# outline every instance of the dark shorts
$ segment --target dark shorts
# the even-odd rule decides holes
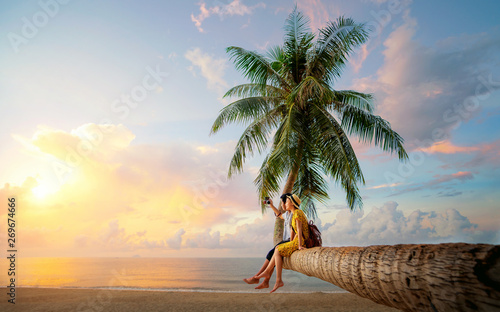
[[[273,257],[276,246],[277,246],[284,243],[289,242],[289,240],[284,240],[282,241],[275,246],[274,248],[269,251],[266,257],[267,260],[271,261],[272,257]]]

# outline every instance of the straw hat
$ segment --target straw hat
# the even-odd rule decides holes
[[[298,209],[300,208],[301,201],[299,197],[296,195],[294,194],[291,196],[292,200],[292,201],[295,207]]]

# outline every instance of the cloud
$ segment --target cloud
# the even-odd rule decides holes
[[[121,227],[118,219],[113,219],[106,224],[96,235],[90,234],[82,234],[75,236],[73,241],[74,243],[73,247],[83,250],[84,252],[95,249],[101,250],[105,250],[111,253],[122,252],[133,252],[138,250],[151,249],[165,249],[165,241],[161,240],[148,240],[144,235],[146,231],[128,234],[126,227]]]
[[[76,248],[84,248],[88,246],[89,245],[90,237],[87,235],[77,235],[74,239],[74,244]]]
[[[167,245],[171,248],[174,249],[180,249],[182,242],[182,237],[185,233],[185,230],[181,228],[171,237],[166,240]]]
[[[439,197],[452,197],[459,196],[463,194],[463,192],[453,191],[448,191],[446,192],[440,192],[436,195]]]
[[[498,165],[500,164],[500,140],[496,140],[496,141],[489,143],[480,144],[478,147],[479,151],[475,153],[474,157],[470,160],[462,163],[458,163],[456,166],[463,168],[471,168],[488,166],[491,172],[492,172],[498,169]]]
[[[228,87],[227,82],[223,78],[226,66],[227,68],[226,60],[222,58],[216,59],[209,55],[202,52],[200,48],[194,48],[189,50],[185,53],[185,57],[193,64],[190,69],[195,75],[194,67],[196,67],[200,70],[203,77],[207,79],[207,88],[218,91],[220,93],[222,93],[224,89]]]
[[[175,234],[165,240],[166,245],[168,248],[185,252],[192,251],[199,255],[199,249],[210,250],[218,250],[217,255],[232,255],[236,252],[241,256],[264,256],[272,248],[275,216],[271,213],[267,213],[256,218],[249,222],[250,219],[243,217],[236,217],[230,222],[240,222],[241,224],[235,227],[234,230],[221,234],[220,230],[213,230],[209,227],[200,232],[198,228],[194,228],[187,232],[182,228],[178,230]],[[260,212],[256,211],[252,215],[260,215]]]
[[[238,254],[242,255],[257,256],[263,256],[272,248],[274,225],[275,218],[270,212],[260,217],[254,219],[250,222],[243,222],[232,231],[222,235],[219,231],[212,231],[209,227],[201,232],[192,232],[185,238],[183,243],[181,243],[181,237],[185,230],[182,230],[181,234],[177,233],[170,239],[175,242],[175,246],[184,249],[208,249],[231,250],[234,252],[235,248]],[[241,221],[248,220],[247,218],[237,218]]]
[[[408,149],[414,149],[422,142],[430,141],[434,142],[450,139],[452,131],[478,114],[482,101],[486,100],[492,92],[499,89],[500,83],[493,81],[490,70],[497,61],[500,50],[500,35],[496,33],[492,34],[485,33],[448,38],[437,43],[433,46],[425,46],[414,38],[419,23],[406,12],[403,17],[404,23],[393,31],[384,42],[384,63],[375,76],[362,78],[355,81],[353,88],[361,91],[374,93],[377,100],[377,113],[390,122],[393,128],[403,136]]]
[[[240,15],[238,16],[250,15],[257,8],[264,8],[267,6],[261,2],[253,6],[246,6],[242,1],[238,0],[233,0],[232,2],[225,4],[216,1],[217,5],[207,8],[205,2],[202,1],[199,5],[200,5],[200,14],[197,15],[191,14],[191,19],[195,24],[195,25],[200,32],[204,32],[204,30],[201,23],[212,15],[218,15],[222,20],[226,16]]]
[[[456,180],[463,182],[474,179],[474,175],[468,171],[460,171],[452,174],[438,175],[440,174],[434,175],[434,179],[428,181],[420,184],[416,183],[408,187],[398,190],[397,188],[393,189],[397,191],[389,195],[390,196],[400,195],[400,194],[418,191],[422,190],[435,189],[439,188],[439,185]]]
[[[471,180],[473,179],[473,176],[471,172],[463,172],[461,171],[453,174],[443,175],[436,175],[434,176],[436,179],[429,181],[427,185],[432,186],[446,182],[457,179],[458,180],[462,181]]]
[[[363,63],[371,52],[371,48],[369,51],[368,46],[368,44],[363,44],[361,47],[361,51],[353,57],[349,59],[349,62],[353,65],[353,69],[355,73],[358,73],[361,68]]]
[[[107,228],[103,229],[97,240],[98,244],[106,248],[111,248],[121,250],[128,250],[132,248],[133,242],[133,235],[127,235],[125,229],[119,226],[119,221],[116,219],[109,222]]]
[[[211,230],[208,228],[205,232],[197,234],[193,238],[189,239],[186,240],[186,246],[189,248],[206,248],[211,249],[220,248],[220,232],[216,231],[211,234]]]
[[[423,152],[435,155],[444,162],[447,164],[441,167],[445,169],[452,168],[460,168],[461,170],[481,167],[484,168],[491,172],[495,171],[497,169],[500,162],[500,140],[494,140],[496,141],[482,143],[470,146],[458,146],[448,141],[437,142],[426,148],[421,149]],[[455,157],[451,159],[450,155],[454,155]]]
[[[234,228],[234,230],[223,234],[218,230],[214,231],[208,228],[201,232],[192,232],[183,236],[183,241],[181,245],[181,240],[177,234],[172,237],[178,244],[176,246],[183,250],[190,250],[205,249],[219,250],[219,257],[221,254],[228,255],[233,255],[236,253],[241,256],[263,257],[272,248],[274,227],[275,218],[272,213],[267,213],[254,219],[242,218],[237,218],[242,223]],[[259,211],[252,215],[260,215]]]
[[[31,140],[31,144],[39,149],[42,153],[49,154],[63,161],[71,163],[82,162],[89,159],[96,160],[113,156],[115,152],[124,149],[131,143],[135,136],[131,131],[121,124],[117,125],[100,125],[89,123],[80,126],[68,133],[64,131],[43,126],[39,126]],[[19,136],[14,136],[18,141],[21,140]]]
[[[371,189],[377,189],[391,187],[396,187],[402,183],[393,183],[391,184],[383,184],[370,187],[365,188],[368,190]]]
[[[433,144],[433,145],[426,148],[420,149],[424,152],[433,154],[434,153],[450,154],[461,153],[469,153],[471,152],[480,150],[480,147],[476,146],[457,146],[453,144],[449,141],[441,141]]]
[[[332,224],[327,224],[322,231],[322,236],[325,246],[346,246],[353,245],[357,246],[397,244],[445,243],[449,242],[488,243],[499,244],[498,232],[492,231],[481,231],[476,224],[471,223],[469,219],[461,214],[458,210],[450,208],[440,214],[434,211],[426,212],[415,210],[406,217],[396,202],[387,202],[380,207],[374,207],[371,212],[364,216],[364,212],[360,210],[353,212],[346,209],[339,212]]]
[[[41,225],[43,226],[37,226],[35,227],[31,226],[23,228],[22,235],[23,243],[25,242],[30,245],[37,246],[34,248],[41,249],[45,248],[49,246],[51,242],[49,237],[56,237],[62,233],[63,227],[59,225],[60,226],[54,227],[48,227]]]
[[[321,0],[306,0],[297,2],[297,8],[306,15],[309,19],[311,23],[311,27],[314,32],[326,26],[326,23],[330,20],[329,11]]]
[[[84,246],[86,252],[94,252],[98,256],[107,256],[111,253],[120,253],[125,256],[130,252],[144,252],[148,255],[164,254],[167,244],[172,247],[180,246],[170,236],[184,228],[183,239],[194,237],[208,228],[218,227],[221,236],[234,230],[236,224],[230,222],[242,213],[259,210],[252,181],[254,177],[244,172],[228,182],[227,177],[227,166],[234,150],[234,142],[205,145],[182,142],[172,142],[168,144],[132,144],[133,133],[124,126],[112,126],[115,130],[92,142],[93,148],[88,150],[79,148],[79,144],[89,138],[101,125],[87,124],[70,131],[55,129],[38,129],[31,139],[22,139],[26,149],[39,151],[33,155],[41,165],[37,168],[44,169],[25,177],[22,185],[7,184],[0,188],[0,195],[5,198],[14,196],[28,208],[24,210],[23,223],[25,229],[41,227],[47,229],[29,240],[24,240],[24,252],[31,256],[44,256],[48,255],[65,256],[80,255]],[[44,187],[53,191],[40,194],[37,198],[33,191],[39,187]],[[63,179],[58,179],[59,172],[52,167],[56,163],[56,169],[64,168]],[[43,253],[38,246],[41,241],[45,245]]]
[[[252,251],[256,254],[264,253],[271,249],[272,247],[275,218],[272,213],[267,213],[263,216],[255,219],[251,222],[245,223],[237,227],[234,232],[225,234],[221,239],[221,244],[224,248],[239,249],[247,249]]]

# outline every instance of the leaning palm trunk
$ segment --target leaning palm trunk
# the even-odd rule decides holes
[[[291,257],[284,259],[284,268],[319,278],[374,302],[406,311],[500,311],[500,245],[451,243],[434,245],[387,245],[363,247],[319,247],[293,253]]]
[[[282,241],[283,240],[284,226],[284,222],[282,219],[278,218],[276,218],[274,228],[273,240],[273,244],[276,245]]]
[[[283,240],[284,224],[284,220],[280,218],[276,218],[274,229],[273,240],[274,245],[276,245]],[[297,178],[299,168],[297,166],[293,168],[293,169],[289,174],[286,182],[284,187],[283,194],[292,192],[293,188],[293,186]],[[281,212],[285,212],[281,208],[281,206],[278,206],[278,208]],[[302,144],[303,143],[298,144],[301,146]]]

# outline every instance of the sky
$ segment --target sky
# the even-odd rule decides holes
[[[220,110],[234,99],[222,98],[228,88],[246,82],[224,50],[233,45],[265,54],[266,50],[283,42],[285,20],[295,7],[310,19],[314,33],[343,14],[372,29],[369,40],[352,53],[341,77],[331,86],[337,90],[353,90],[374,94],[375,114],[385,118],[403,138],[411,160],[405,164],[378,148],[350,137],[367,182],[360,186],[364,209],[349,211],[343,191],[333,181],[329,181],[329,202],[317,205],[319,225],[325,246],[462,242],[500,244],[499,178],[500,150],[500,30],[498,1],[321,0],[287,1],[219,0],[211,1],[111,1],[41,0],[37,1],[0,1],[0,108],[1,112],[0,197],[6,208],[0,211],[0,241],[7,243],[7,198],[16,198],[17,247],[20,257],[261,257],[271,248],[274,217],[271,212],[262,213],[253,181],[264,157],[257,154],[247,160],[244,172],[228,181],[226,177],[230,159],[245,125],[229,125],[213,136],[208,133]]]

